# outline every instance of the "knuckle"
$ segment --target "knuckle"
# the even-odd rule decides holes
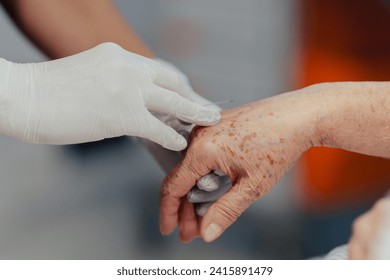
[[[222,218],[230,222],[231,223],[235,222],[240,215],[240,213],[232,207],[230,207],[230,205],[227,201],[223,200],[219,201],[218,201],[214,203],[215,208],[219,214],[220,216],[221,214]]]
[[[170,71],[171,78],[172,80],[172,84],[173,88],[177,89],[178,92],[181,93],[183,85],[183,83],[181,78],[179,74],[173,71]]]
[[[118,44],[111,42],[105,42],[103,43],[102,43],[97,46],[98,48],[110,50],[115,49],[122,49]]]
[[[244,187],[239,189],[238,191],[244,201],[252,201],[260,199],[264,192],[259,186],[260,185],[252,184],[248,184]]]
[[[216,144],[211,141],[209,141],[208,137],[205,137],[205,134],[201,133],[202,134],[196,135],[190,140],[191,145],[190,149],[192,153],[196,154],[197,157],[204,157],[212,155],[218,150]]]
[[[191,144],[188,149],[187,149],[185,158],[183,159],[187,161],[186,163],[191,164],[191,161],[195,159],[199,159],[203,157],[204,153],[205,153],[209,152],[205,148],[202,142],[204,141],[200,139],[199,141],[193,141],[193,140],[189,143]]]
[[[99,55],[104,61],[109,62],[113,60],[118,61],[120,61],[118,53],[119,55],[123,50],[120,46],[112,42],[106,42],[99,45],[95,48],[98,52]],[[114,58],[118,58],[119,59],[114,59]]]
[[[183,163],[187,166],[187,170],[190,174],[195,176],[196,178],[199,174],[198,173],[196,160],[193,160],[196,158],[192,156],[187,156],[183,159]]]
[[[185,166],[190,166],[193,160],[196,158],[198,154],[195,149],[191,146],[192,147],[189,147],[183,159],[182,160],[183,164],[187,165]]]
[[[175,194],[176,186],[171,182],[174,181],[174,177],[177,176],[173,174],[169,174],[165,179],[162,186],[161,191],[161,197],[172,196],[176,195]]]
[[[170,195],[170,191],[168,187],[169,186],[164,183],[162,187],[160,192],[161,196],[161,197],[165,197],[169,195]]]

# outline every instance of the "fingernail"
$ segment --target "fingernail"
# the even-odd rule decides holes
[[[206,229],[204,235],[204,241],[207,242],[211,242],[218,238],[222,233],[222,228],[216,224],[210,224]]]
[[[221,114],[217,111],[212,111],[212,113],[210,115],[210,122],[212,122],[214,124],[218,122],[219,122],[219,121],[221,118]]]
[[[220,120],[221,116],[219,112],[212,109],[206,108],[202,108],[204,109],[200,111],[198,117],[197,116],[198,121],[199,121],[206,123],[204,124],[211,125],[215,124]]]
[[[187,144],[187,142],[184,137],[180,136],[180,138],[179,136],[177,141],[178,147],[178,151],[180,151],[186,148]]]

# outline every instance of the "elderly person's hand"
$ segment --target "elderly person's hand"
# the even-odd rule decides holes
[[[385,197],[376,202],[376,204],[367,212],[356,219],[353,225],[353,232],[349,244],[349,259],[390,259],[390,197]]]
[[[254,103],[224,112],[222,120],[216,125],[210,128],[199,127],[192,135],[191,144],[183,160],[165,181],[162,192],[161,225],[162,233],[167,234],[173,231],[178,221],[180,226],[180,239],[185,240],[190,240],[201,232],[205,241],[212,241],[220,236],[224,230],[234,222],[242,212],[246,210],[252,203],[267,193],[280,178],[292,165],[306,149],[313,145],[316,123],[310,116],[310,107],[303,102],[304,94],[285,94],[273,98]],[[214,170],[220,170],[229,176],[233,183],[233,187],[209,208],[201,223],[201,228],[199,233],[198,221],[191,204],[185,199],[185,195],[195,184],[197,179]]]
[[[221,122],[212,127],[195,129],[192,135],[191,144],[183,160],[165,180],[161,192],[160,229],[163,234],[170,234],[179,223],[180,239],[188,241],[200,234],[206,242],[215,240],[255,201],[270,191],[272,187],[300,156],[305,151],[313,146],[329,146],[375,156],[390,157],[390,94],[390,82],[343,82],[319,84],[264,100],[224,112]],[[215,170],[220,170],[231,178],[233,186],[208,209],[202,219],[196,216],[192,205],[185,197],[199,178]]]

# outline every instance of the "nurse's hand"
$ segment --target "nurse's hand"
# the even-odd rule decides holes
[[[173,71],[157,62],[127,51],[112,43],[105,43],[87,51],[62,59],[33,64],[16,64],[0,59],[0,132],[26,142],[50,144],[69,144],[93,141],[124,135],[144,137],[170,150],[183,150],[186,146],[186,140],[173,129],[155,118],[151,112],[168,114],[186,122],[202,125],[211,125],[219,121],[220,116],[219,112],[199,105],[181,96],[181,78]]]
[[[207,128],[197,128],[192,134],[191,143],[183,160],[164,181],[161,195],[160,222],[160,229],[163,234],[170,234],[179,223],[180,235],[188,239],[199,234],[208,242],[215,240],[254,202],[269,192],[274,185],[281,177],[296,161],[304,151],[316,144],[316,120],[313,116],[315,109],[310,109],[310,101],[306,99],[308,95],[299,93],[288,93],[223,112],[222,120],[214,126]],[[203,219],[199,219],[195,214],[192,206],[185,197],[198,179],[214,170],[219,170],[228,175],[233,183],[232,188],[215,202],[207,211]]]
[[[354,222],[352,236],[349,242],[349,259],[390,259],[390,197],[385,197],[376,202],[374,206],[370,210],[359,217]]]

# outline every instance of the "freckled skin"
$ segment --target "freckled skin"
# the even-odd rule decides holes
[[[270,155],[267,155],[266,157],[268,161],[269,161],[272,166],[273,164],[274,166],[275,162]]]
[[[239,186],[234,187],[242,201],[240,207],[244,208],[248,207],[250,202],[259,198],[269,192],[272,186],[287,170],[290,166],[291,162],[295,162],[304,149],[302,144],[306,143],[301,140],[302,134],[301,129],[297,129],[290,121],[291,117],[287,115],[283,120],[270,113],[271,107],[276,107],[271,111],[281,111],[280,106],[291,108],[291,103],[287,102],[281,106],[280,102],[265,100],[263,107],[263,102],[254,103],[223,112],[221,122],[211,127],[196,127],[191,134],[187,155],[192,155],[184,160],[189,163],[189,172],[196,172],[208,174],[209,170],[201,171],[196,168],[206,165],[212,169],[218,169],[231,177],[233,183],[241,182]],[[234,206],[230,200],[222,197],[211,207]],[[179,220],[188,223],[197,223],[200,230],[200,220],[181,216]],[[186,236],[186,239],[191,239],[190,233],[181,232],[181,236]],[[187,226],[181,224],[180,229],[184,230]],[[191,177],[183,173],[183,177]],[[226,220],[229,217],[221,217]]]
[[[325,146],[338,148],[370,155],[390,158],[390,82],[344,82],[342,83],[327,83],[316,85],[249,104],[223,112],[221,121],[214,126],[194,128],[186,154],[182,161],[165,180],[161,193],[161,215],[160,230],[166,234],[172,232],[179,222],[180,236],[184,236],[187,241],[200,234],[208,243],[217,238],[255,201],[267,194],[275,184],[306,150],[314,146]],[[181,205],[187,193],[196,183],[198,179],[215,169],[220,170],[231,178],[233,185],[229,191],[212,204],[202,219],[198,219],[189,209],[188,205]],[[212,237],[207,237],[206,230],[212,223],[221,229]],[[185,229],[198,229],[198,233]]]

